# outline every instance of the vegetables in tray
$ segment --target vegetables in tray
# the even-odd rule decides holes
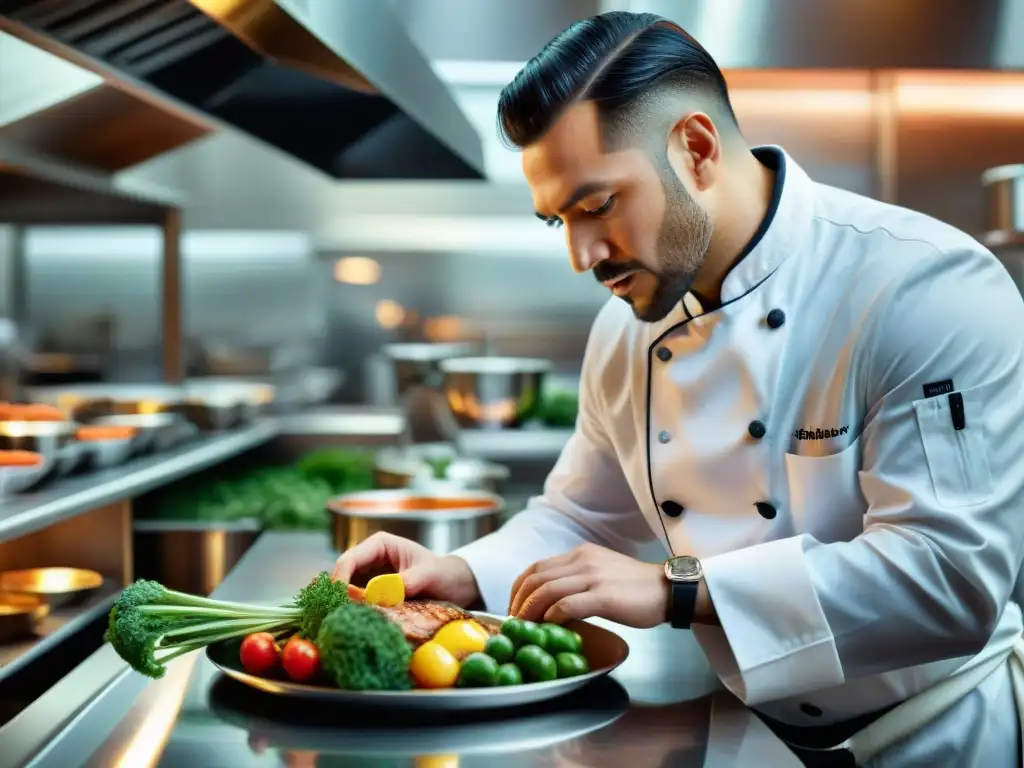
[[[293,467],[266,467],[238,476],[224,476],[213,473],[183,481],[171,492],[161,494],[149,514],[142,516],[163,520],[185,519],[206,522],[229,522],[245,518],[258,520],[265,530],[326,530],[331,522],[325,507],[326,501],[333,496],[346,492],[371,489],[373,485],[373,455],[371,451],[336,448],[310,453]]]
[[[38,466],[43,462],[43,458],[41,454],[32,451],[16,450],[0,450],[0,468],[18,467],[21,468]]]
[[[579,635],[563,627],[509,618],[499,627],[478,621],[467,611],[447,603],[424,600],[404,601],[404,587],[396,574],[375,577],[363,591],[342,582],[335,582],[323,571],[288,604],[281,606],[256,606],[197,597],[167,589],[156,582],[141,580],[125,589],[111,611],[106,638],[122,658],[141,674],[161,678],[170,659],[215,643],[238,642],[239,663],[252,676],[286,678],[299,683],[336,686],[349,691],[403,691],[413,689],[475,688],[516,685],[573,677],[590,672]]]

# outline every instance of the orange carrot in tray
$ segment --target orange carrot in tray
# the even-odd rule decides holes
[[[53,406],[42,404],[15,404],[3,402],[0,406],[0,421],[67,421],[67,416],[61,410]]]
[[[79,441],[89,441],[122,440],[132,438],[135,434],[135,428],[130,426],[109,426],[95,425],[81,427],[77,430],[76,437]]]
[[[17,467],[32,467],[37,466],[42,463],[43,459],[41,455],[35,452],[15,450],[0,450],[0,468]]]

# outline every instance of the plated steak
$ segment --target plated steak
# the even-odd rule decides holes
[[[473,619],[472,613],[447,602],[423,600],[410,600],[392,607],[372,606],[378,611],[400,627],[407,639],[415,648],[430,640],[439,629],[451,621]],[[495,634],[498,629],[482,623],[488,633]]]

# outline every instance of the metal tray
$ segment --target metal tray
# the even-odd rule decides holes
[[[52,462],[44,457],[42,463],[35,466],[23,467],[0,467],[0,498],[27,491],[41,481],[51,472]]]
[[[88,440],[79,442],[83,449],[85,456],[85,463],[95,469],[104,469],[119,465],[127,461],[130,457],[134,449],[134,437],[127,437],[118,439]]]
[[[210,661],[229,677],[257,689],[274,694],[326,701],[348,706],[424,710],[477,710],[519,706],[545,701],[571,693],[608,674],[624,662],[629,653],[627,643],[615,633],[587,622],[571,621],[564,626],[580,634],[591,671],[577,677],[539,683],[529,683],[517,686],[472,689],[464,688],[400,691],[349,691],[331,687],[295,683],[283,678],[266,678],[248,674],[239,662],[239,641],[214,644],[205,650]],[[475,616],[479,621],[499,626],[504,617],[476,612]]]

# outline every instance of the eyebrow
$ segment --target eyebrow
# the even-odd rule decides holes
[[[580,185],[563,203],[558,209],[558,214],[563,214],[582,200],[597,192],[603,191],[612,187],[612,183],[605,181],[591,182]],[[536,216],[544,221],[549,221],[557,217],[542,213],[537,211]]]

